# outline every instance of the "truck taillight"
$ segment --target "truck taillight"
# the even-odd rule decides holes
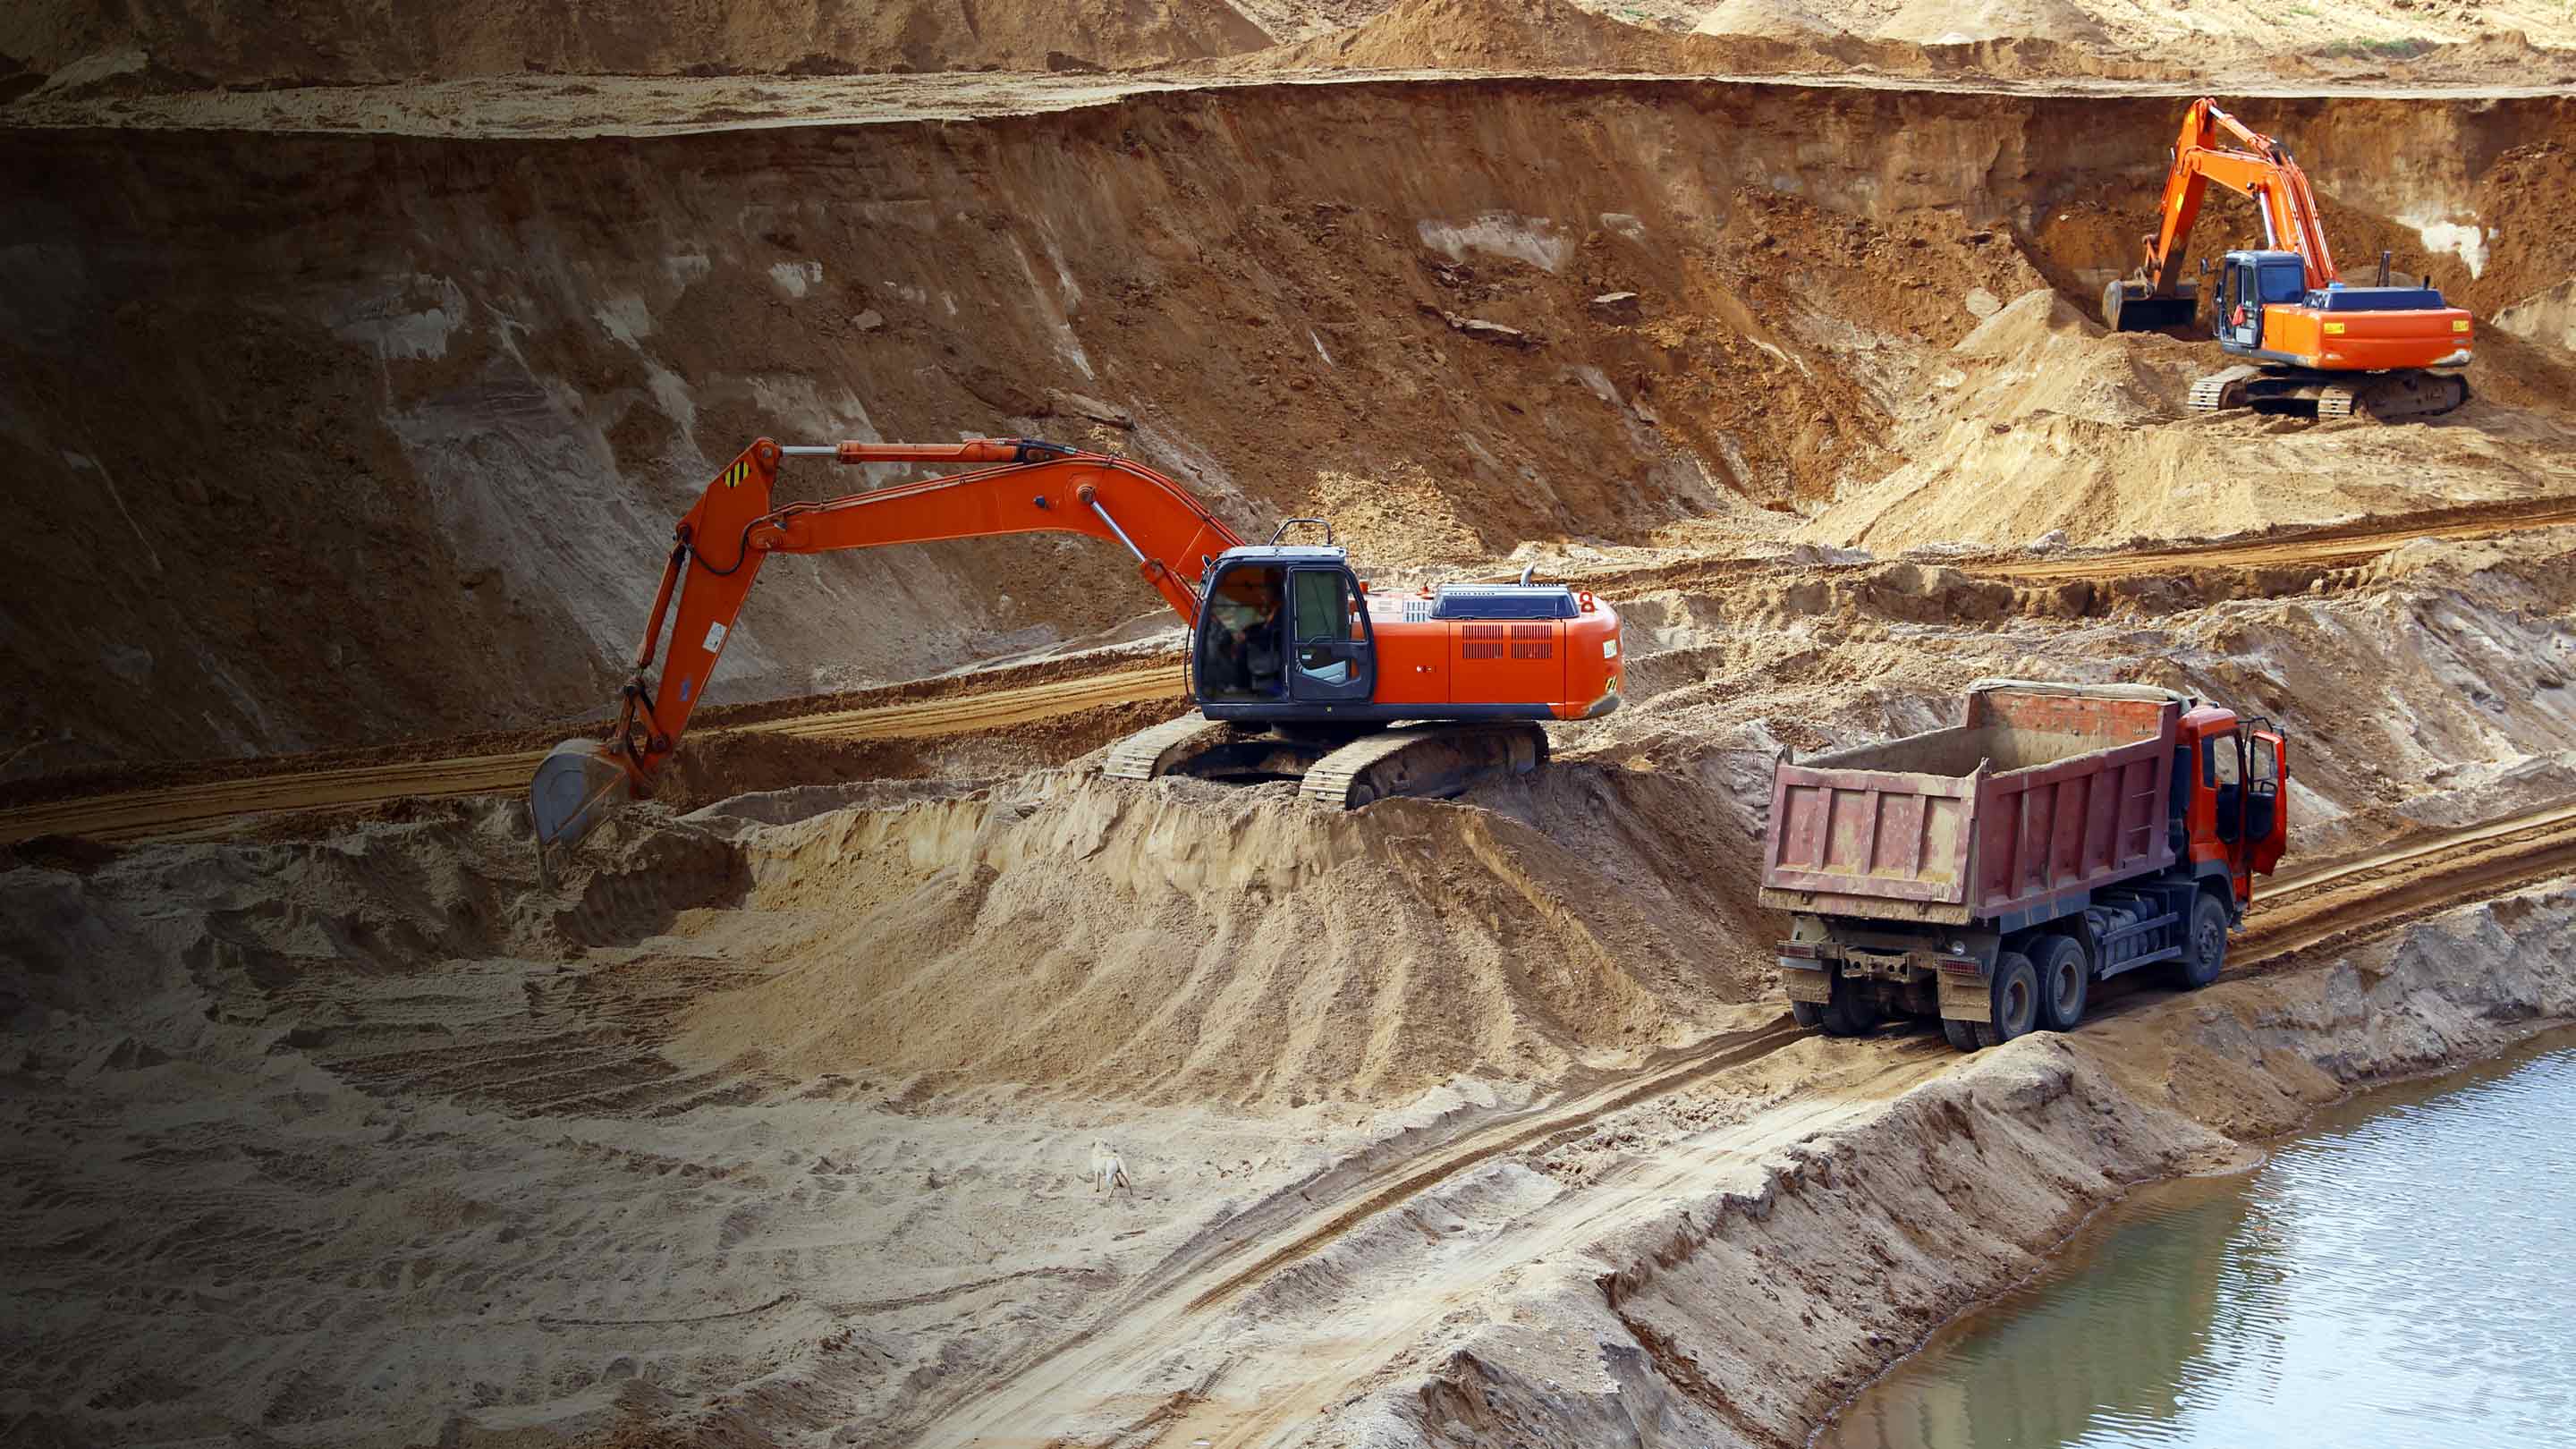
[[[1820,954],[1817,947],[1814,943],[1792,942],[1783,942],[1778,945],[1777,949],[1779,956],[1813,960]]]
[[[1945,957],[1937,959],[1937,968],[1944,972],[1974,976],[1981,975],[1983,971],[1982,963],[1975,958],[1963,957]]]

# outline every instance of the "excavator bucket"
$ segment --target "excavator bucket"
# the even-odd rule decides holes
[[[631,797],[632,782],[626,768],[602,741],[592,739],[570,739],[558,744],[543,758],[532,780],[529,803],[541,859],[548,847],[576,843],[605,816]]]
[[[2103,301],[2103,317],[2110,330],[2129,332],[2152,331],[2189,324],[2195,319],[2197,303],[2196,288],[2189,280],[2179,284],[2177,296],[2154,296],[2146,283],[2135,279],[2118,279],[2106,286]]]

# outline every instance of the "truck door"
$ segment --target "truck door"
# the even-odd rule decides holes
[[[2269,875],[2274,871],[2287,843],[2286,787],[2287,769],[2285,736],[2260,719],[2247,725],[2244,843],[2246,867],[2251,873]]]
[[[2202,736],[2199,782],[2209,801],[2207,819],[2218,846],[2218,856],[2225,861],[2232,878],[2233,893],[2240,900],[2250,899],[2250,877],[2246,868],[2247,854],[2244,838],[2246,803],[2242,731],[2233,727]]]
[[[1364,610],[1356,606],[1360,597],[1354,577],[1343,567],[1315,566],[1295,568],[1291,573],[1292,666],[1290,670],[1290,698],[1303,703],[1364,702],[1372,697],[1375,680],[1373,631]]]

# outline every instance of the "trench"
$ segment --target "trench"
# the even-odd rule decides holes
[[[2576,1037],[2560,1030],[2479,1067],[2427,1081],[2371,1091],[2324,1112],[2247,1174],[2180,1179],[2141,1190],[2092,1219],[2033,1281],[1942,1330],[1815,1433],[1815,1449],[1916,1449],[1971,1442],[2069,1449],[2075,1446],[2540,1443],[2561,1430],[2576,1392],[2576,1342],[2560,1306],[2576,1288],[2576,1274],[2553,1243],[2575,1202],[2564,1123],[2576,1104]]]

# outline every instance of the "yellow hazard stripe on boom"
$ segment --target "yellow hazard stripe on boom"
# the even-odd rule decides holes
[[[723,484],[729,489],[737,486],[749,476],[750,466],[749,461],[737,461],[729,467],[721,477]]]

